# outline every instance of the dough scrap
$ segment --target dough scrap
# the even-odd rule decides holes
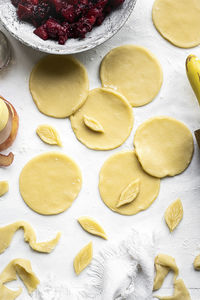
[[[93,253],[93,249],[92,242],[91,242],[88,244],[83,248],[80,251],[76,256],[74,260],[74,269],[77,275],[79,275],[90,263],[92,259]]]
[[[8,192],[9,188],[9,185],[7,181],[0,181],[0,197],[4,195]]]
[[[55,145],[62,146],[62,141],[61,143],[60,137],[56,129],[49,125],[39,125],[37,128],[36,132],[42,141],[46,143],[51,145]]]
[[[194,268],[196,271],[200,271],[200,255],[196,256],[196,257],[193,264]]]
[[[91,91],[90,92],[86,102],[75,114],[70,117],[72,128],[78,140],[89,148],[97,150],[108,150],[116,148],[120,146],[127,139],[131,132],[133,125],[133,114],[132,109],[127,100],[121,95],[109,89],[98,88]],[[85,125],[84,118],[86,116],[91,118],[99,123],[103,129],[103,132],[99,132],[92,130]]]
[[[97,221],[89,217],[79,217],[78,220],[79,224],[81,225],[84,230],[94,235],[102,237],[103,239],[107,239],[106,233],[105,232],[101,226],[97,223]]]
[[[33,229],[30,225],[29,223],[23,221],[19,221],[14,223],[13,223],[4,227],[0,227],[0,254],[4,252],[9,246],[15,233],[15,232],[21,228],[24,230],[24,238],[25,242],[28,242],[30,247],[34,250],[39,252],[50,253],[56,246],[59,241],[61,233],[56,234],[58,235],[52,240],[47,242],[43,242],[37,243],[36,240],[36,235]]]
[[[58,152],[47,152],[34,158],[27,163],[21,172],[19,180],[20,192],[25,202],[28,206],[39,214],[48,215],[58,214],[64,211],[70,207],[80,191],[82,183],[82,176],[79,168],[73,160],[67,156]]]
[[[192,134],[188,128],[181,122],[173,118],[165,116],[160,116],[158,117],[150,118],[139,126],[135,133],[134,142],[135,150],[139,160],[144,170],[149,174],[156,177],[161,178],[167,176],[174,176],[184,171],[189,165],[192,159],[194,148],[194,144]]]
[[[32,97],[39,110],[46,115],[57,118],[64,118],[69,116],[82,106],[88,96],[89,84],[87,72],[85,68],[81,63],[71,56],[48,55],[41,59],[34,67],[30,76],[29,86]]]
[[[179,270],[176,264],[176,262],[174,258],[168,255],[164,254],[159,254],[155,259],[155,263],[156,275],[154,280],[154,284],[153,291],[160,289],[166,277],[171,270],[174,272],[174,282],[175,282],[179,273]]]
[[[152,12],[153,22],[156,28],[161,35],[170,42],[176,46],[183,48],[189,48],[194,47],[200,44],[200,34],[199,30],[200,24],[200,2],[197,0],[156,0],[154,3]]]
[[[4,285],[6,283],[17,279],[17,274],[23,282],[27,289],[29,293],[32,293],[37,287],[37,286],[40,282],[39,280],[32,270],[32,268],[29,260],[23,259],[14,259],[7,265],[0,275],[0,299],[5,300],[13,300],[21,294],[22,290],[20,287],[17,291],[13,291],[8,288]]]
[[[144,172],[138,160],[134,151],[124,151],[115,154],[110,157],[104,164],[101,169],[99,177],[99,189],[101,197],[105,204],[112,210],[118,213],[125,215],[132,215],[137,213],[148,208],[154,201],[157,197],[159,193],[160,183],[160,179],[151,176]],[[119,202],[120,196],[123,190],[133,181],[140,179],[140,191],[135,199],[131,203],[118,207],[116,206]]]
[[[161,300],[191,300],[189,292],[186,287],[182,279],[177,279],[178,273],[179,275],[179,270],[176,264],[176,262],[174,258],[168,255],[164,254],[159,254],[155,259],[155,263],[156,275],[154,281],[153,291],[160,289],[166,277],[171,270],[174,272],[174,292],[173,296],[159,296],[155,295],[153,296]]]
[[[182,219],[183,217],[183,208],[182,203],[180,199],[177,199],[168,207],[165,213],[165,219],[166,223],[168,226],[171,232],[176,228]]]
[[[185,285],[183,280],[181,279],[179,279],[174,282],[174,294],[171,296],[153,296],[161,300],[191,300],[191,298],[188,290]]]
[[[141,47],[133,45],[125,45],[113,49],[105,56],[101,64],[100,71],[100,77],[103,87],[110,88],[115,90],[119,92],[126,97],[132,106],[142,106],[150,102],[155,98],[159,91],[161,87],[163,80],[163,76],[162,69],[160,64],[156,58],[148,49]]]

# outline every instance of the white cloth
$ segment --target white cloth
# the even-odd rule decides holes
[[[87,272],[86,284],[81,288],[76,288],[57,284],[54,279],[41,283],[37,290],[31,297],[35,300],[80,300],[84,299],[93,300],[149,300],[153,299],[152,293],[154,273],[154,261],[155,253],[153,237],[150,237],[143,233],[132,230],[128,237],[117,243],[110,245],[100,252],[98,256],[94,258],[92,263]]]

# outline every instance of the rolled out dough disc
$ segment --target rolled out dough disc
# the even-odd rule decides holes
[[[31,93],[34,101],[40,111],[49,116],[57,118],[64,118],[69,116],[77,110],[85,101],[87,97],[89,89],[89,84],[87,72],[84,66],[78,61],[71,56],[63,56],[49,55],[41,59],[34,67],[31,74],[29,84]]]
[[[187,168],[191,161],[193,154],[194,147],[192,134],[188,128],[181,122],[175,119],[169,117],[163,116],[158,116],[160,117],[151,118],[140,125],[135,134],[134,141],[135,150],[141,164],[144,170],[149,174],[156,177],[161,178],[167,176],[174,176],[182,172]]]
[[[160,89],[162,84],[163,78],[162,70],[160,64],[154,55],[148,50],[142,47],[131,45],[124,45],[116,48],[112,50],[106,55],[101,64],[100,71],[100,76],[103,87],[111,88],[119,92],[126,97],[132,106],[142,106],[150,102],[155,98],[158,93]]]
[[[133,215],[139,212],[148,208],[154,201],[157,197],[159,193],[160,183],[160,179],[151,176],[144,172],[136,156],[134,151],[123,151],[125,152],[120,152],[113,155],[105,162],[100,172],[99,183],[99,189],[101,197],[105,204],[112,210],[121,214],[126,215]],[[140,190],[137,197],[130,203],[124,205],[120,207],[116,207],[119,200],[121,194],[126,187],[133,181],[140,179]]]
[[[48,215],[58,214],[69,208],[79,193],[82,183],[82,179],[80,170],[76,163],[66,155],[56,152],[50,152],[37,156],[28,162],[23,169],[20,175],[19,182],[21,194],[26,204],[32,209],[38,213]]]
[[[199,32],[200,24],[200,0],[157,0],[154,2],[152,14],[153,20],[155,26],[162,36],[173,44],[179,47],[185,48],[189,48],[194,47],[200,44],[200,30]]]
[[[70,118],[73,131],[80,142],[84,144],[89,148],[99,150],[107,150],[115,148],[121,145],[128,137],[132,129],[133,123],[133,115],[132,108],[126,99],[121,95],[113,91],[108,89],[98,88],[90,91],[88,98],[84,105]],[[99,132],[91,129],[83,122],[86,117],[96,122],[103,132]]]

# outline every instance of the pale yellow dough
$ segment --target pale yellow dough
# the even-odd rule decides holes
[[[58,233],[56,237],[54,239],[47,242],[41,242],[37,243],[36,240],[36,235],[33,229],[30,225],[29,223],[23,221],[19,221],[14,223],[13,223],[4,227],[0,227],[0,253],[3,253],[9,246],[11,242],[16,231],[20,229],[21,227],[24,231],[24,238],[25,242],[28,242],[31,248],[36,251],[40,252],[49,253],[53,251],[59,241],[60,237],[60,233]]]
[[[193,265],[195,270],[200,271],[200,255],[196,256],[195,261],[194,259]]]
[[[156,275],[154,280],[154,284],[153,291],[160,289],[164,281],[164,280],[170,271],[174,271],[174,276],[173,280],[174,284],[174,294],[171,296],[159,296],[155,295],[153,296],[161,300],[191,300],[191,298],[189,292],[184,283],[182,279],[176,279],[179,274],[179,270],[176,264],[176,262],[174,258],[168,255],[164,254],[159,254],[155,259],[155,263]]]
[[[152,13],[154,25],[163,37],[165,38],[173,44],[179,47],[186,48],[194,47],[200,44],[200,30],[199,32],[200,24],[200,0],[156,0],[154,4]]]
[[[69,116],[75,112],[85,101],[87,97],[89,89],[89,84],[87,72],[85,68],[81,63],[71,56],[62,56],[50,55],[44,57],[36,64],[31,73],[29,85],[32,96],[39,110],[46,115],[57,118],[64,118]]]
[[[57,214],[62,212],[69,208],[79,193],[82,183],[82,179],[80,170],[76,163],[66,155],[56,152],[48,152],[34,158],[25,165],[20,175],[19,182],[21,195],[28,206],[35,211],[41,214],[48,215]]]
[[[78,139],[89,148],[97,150],[108,150],[113,149],[121,145],[129,136],[133,126],[133,114],[132,109],[130,105],[126,99],[121,95],[109,89],[98,88],[91,91],[90,92],[86,102],[70,119],[73,131]]]
[[[158,117],[151,118],[140,125],[136,131],[134,139],[134,144],[136,153],[143,168],[147,173],[153,176],[160,178],[167,176],[174,176],[182,172],[187,168],[191,161],[193,154],[194,146],[192,134],[188,128],[181,122],[175,119],[165,116],[160,116]]]
[[[7,181],[0,181],[0,197],[7,193],[9,189],[9,185]]]
[[[101,82],[103,87],[111,88],[119,92],[125,96],[132,106],[141,106],[146,104],[150,102],[155,98],[159,91],[161,87],[163,80],[163,75],[162,70],[160,64],[154,55],[147,49],[142,47],[131,45],[126,45],[115,48],[108,53],[103,60],[101,64],[100,73]]]
[[[166,223],[169,228],[170,232],[171,232],[178,226],[181,221],[183,217],[183,208],[182,203],[180,199],[178,199],[172,203],[167,209],[165,213],[165,219]]]
[[[77,275],[79,275],[90,263],[92,259],[93,255],[93,249],[92,242],[91,242],[88,244],[83,248],[80,251],[76,256],[74,259],[74,269]]]
[[[43,124],[38,126],[36,132],[38,136],[39,136],[42,141],[50,145],[55,145],[62,146],[62,141],[61,143],[60,137],[56,129],[53,127],[52,126]]]
[[[17,298],[21,293],[23,288],[19,288],[19,289],[15,291],[11,290],[4,285],[6,283],[17,279],[17,274],[23,282],[27,289],[29,293],[32,293],[37,287],[40,282],[39,280],[32,270],[32,268],[29,260],[23,259],[14,259],[7,265],[0,275],[0,299],[3,300],[13,300]]]
[[[84,216],[83,217],[79,217],[78,220],[79,223],[84,230],[93,235],[94,235],[104,238],[102,239],[107,239],[106,233],[105,232],[101,226],[99,225],[97,221],[90,217]]]
[[[105,204],[112,210],[121,214],[128,215],[132,215],[137,213],[148,208],[154,201],[157,197],[159,192],[160,184],[160,180],[156,178],[151,176],[144,172],[136,156],[134,151],[123,151],[125,152],[120,152],[113,155],[106,161],[101,169],[100,173],[99,182],[99,189],[101,197]],[[122,191],[132,182],[139,179],[140,181],[140,188],[138,193],[133,201],[119,207],[118,205]]]

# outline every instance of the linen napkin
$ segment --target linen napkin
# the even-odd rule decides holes
[[[75,287],[67,285],[60,285],[56,283],[54,278],[41,283],[37,290],[32,294],[32,299],[37,300],[81,300],[85,299],[92,300],[152,300],[153,298],[152,294],[154,274],[154,259],[155,255],[154,242],[154,238],[146,234],[132,230],[128,236],[119,242],[111,244],[101,251],[93,260],[88,270],[86,278],[86,282],[83,287]]]

